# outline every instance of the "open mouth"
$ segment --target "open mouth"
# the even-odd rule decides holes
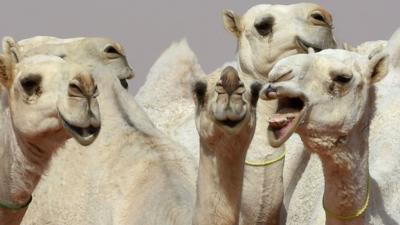
[[[227,120],[219,121],[222,125],[232,128],[239,124],[243,119],[239,120],[235,120],[225,119]]]
[[[304,100],[300,97],[283,97],[278,99],[278,107],[276,112],[271,116],[269,120],[268,133],[268,138],[271,146],[278,147],[282,145],[294,132],[300,123],[305,113],[306,105]]]
[[[296,42],[300,48],[301,47],[305,52],[309,52],[308,51],[309,48],[313,48],[315,52],[318,52],[322,50],[322,48],[306,41],[297,36],[296,38]]]
[[[100,130],[100,126],[96,127],[91,125],[87,127],[80,127],[70,124],[60,113],[60,117],[62,121],[63,126],[71,135],[74,138],[82,145],[86,146],[92,143],[96,138]]]

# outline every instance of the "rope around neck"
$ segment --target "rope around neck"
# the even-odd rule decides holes
[[[367,191],[367,196],[364,205],[357,211],[354,214],[345,216],[339,215],[337,215],[330,211],[326,208],[324,198],[323,201],[323,207],[326,214],[327,215],[338,220],[352,220],[359,217],[363,214],[364,214],[369,205],[369,201],[371,192],[371,185],[370,176],[368,176]]]
[[[5,202],[1,202],[0,200],[0,208],[11,210],[18,210],[23,209],[27,207],[28,207],[32,200],[32,194],[29,199],[26,203],[21,205],[15,204]]]
[[[278,157],[276,159],[263,161],[264,162],[258,162],[246,160],[245,163],[245,165],[257,167],[261,167],[270,165],[275,163],[276,162],[280,161],[284,159],[286,155],[286,149],[284,149],[283,153]]]

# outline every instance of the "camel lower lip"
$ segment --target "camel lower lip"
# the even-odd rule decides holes
[[[60,114],[60,117],[62,121],[63,127],[70,133],[72,137],[76,140],[82,145],[86,146],[92,143],[96,138],[100,130],[100,127],[91,126],[85,128],[72,125]]]
[[[279,109],[279,105],[276,113],[269,119],[268,134],[268,138],[271,146],[276,147],[280,146],[293,134],[300,123],[304,114],[306,107],[303,101],[298,98],[284,98]]]
[[[224,125],[232,128],[239,124],[242,120],[231,120],[227,119],[219,122]]]
[[[313,48],[315,52],[318,52],[322,50],[323,49],[319,47],[300,38],[301,37],[296,37],[296,41],[299,47],[301,47],[305,52],[309,52],[308,51],[309,48]]]

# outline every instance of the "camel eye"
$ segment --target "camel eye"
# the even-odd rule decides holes
[[[340,84],[345,84],[349,83],[352,79],[352,75],[340,74],[341,75],[337,75],[333,77],[333,81]]]
[[[272,28],[274,24],[274,18],[272,17],[266,17],[268,18],[263,18],[260,22],[256,22],[254,26],[258,33],[262,36],[266,36],[270,33],[272,32]]]
[[[311,16],[313,19],[321,21],[321,22],[325,22],[325,21],[324,17],[320,14],[318,13],[313,13]]]
[[[310,14],[311,20],[315,25],[330,25],[330,23],[326,17],[320,12],[318,11],[316,11]]]
[[[42,78],[40,75],[30,75],[26,77],[21,79],[20,82],[21,85],[25,92],[29,95],[37,94],[40,90],[40,86]]]
[[[106,53],[107,58],[113,59],[121,57],[123,55],[117,48],[112,45],[108,45],[104,50],[105,55]]]

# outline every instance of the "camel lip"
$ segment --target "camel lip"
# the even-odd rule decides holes
[[[59,118],[61,119],[62,123],[63,126],[72,137],[80,144],[84,146],[91,145],[97,137],[100,131],[101,126],[100,125],[98,126],[90,125],[87,127],[80,127],[72,124],[66,120],[64,116],[60,113],[59,114]]]
[[[293,97],[284,97],[280,96],[278,99],[278,106],[277,110],[268,121],[269,123],[267,130],[267,133],[270,145],[273,147],[277,147],[281,146],[284,142],[288,140],[295,131],[303,119],[307,108],[308,108],[307,102],[303,96]]]
[[[301,48],[306,52],[308,52],[309,47],[310,48],[314,49],[315,52],[318,52],[322,50],[322,48],[321,47],[306,41],[300,37],[298,36],[296,36],[296,41],[297,45]]]
[[[232,120],[228,119],[220,121],[217,121],[221,124],[230,128],[234,128],[235,127],[244,120],[244,116],[242,119],[238,120]]]

